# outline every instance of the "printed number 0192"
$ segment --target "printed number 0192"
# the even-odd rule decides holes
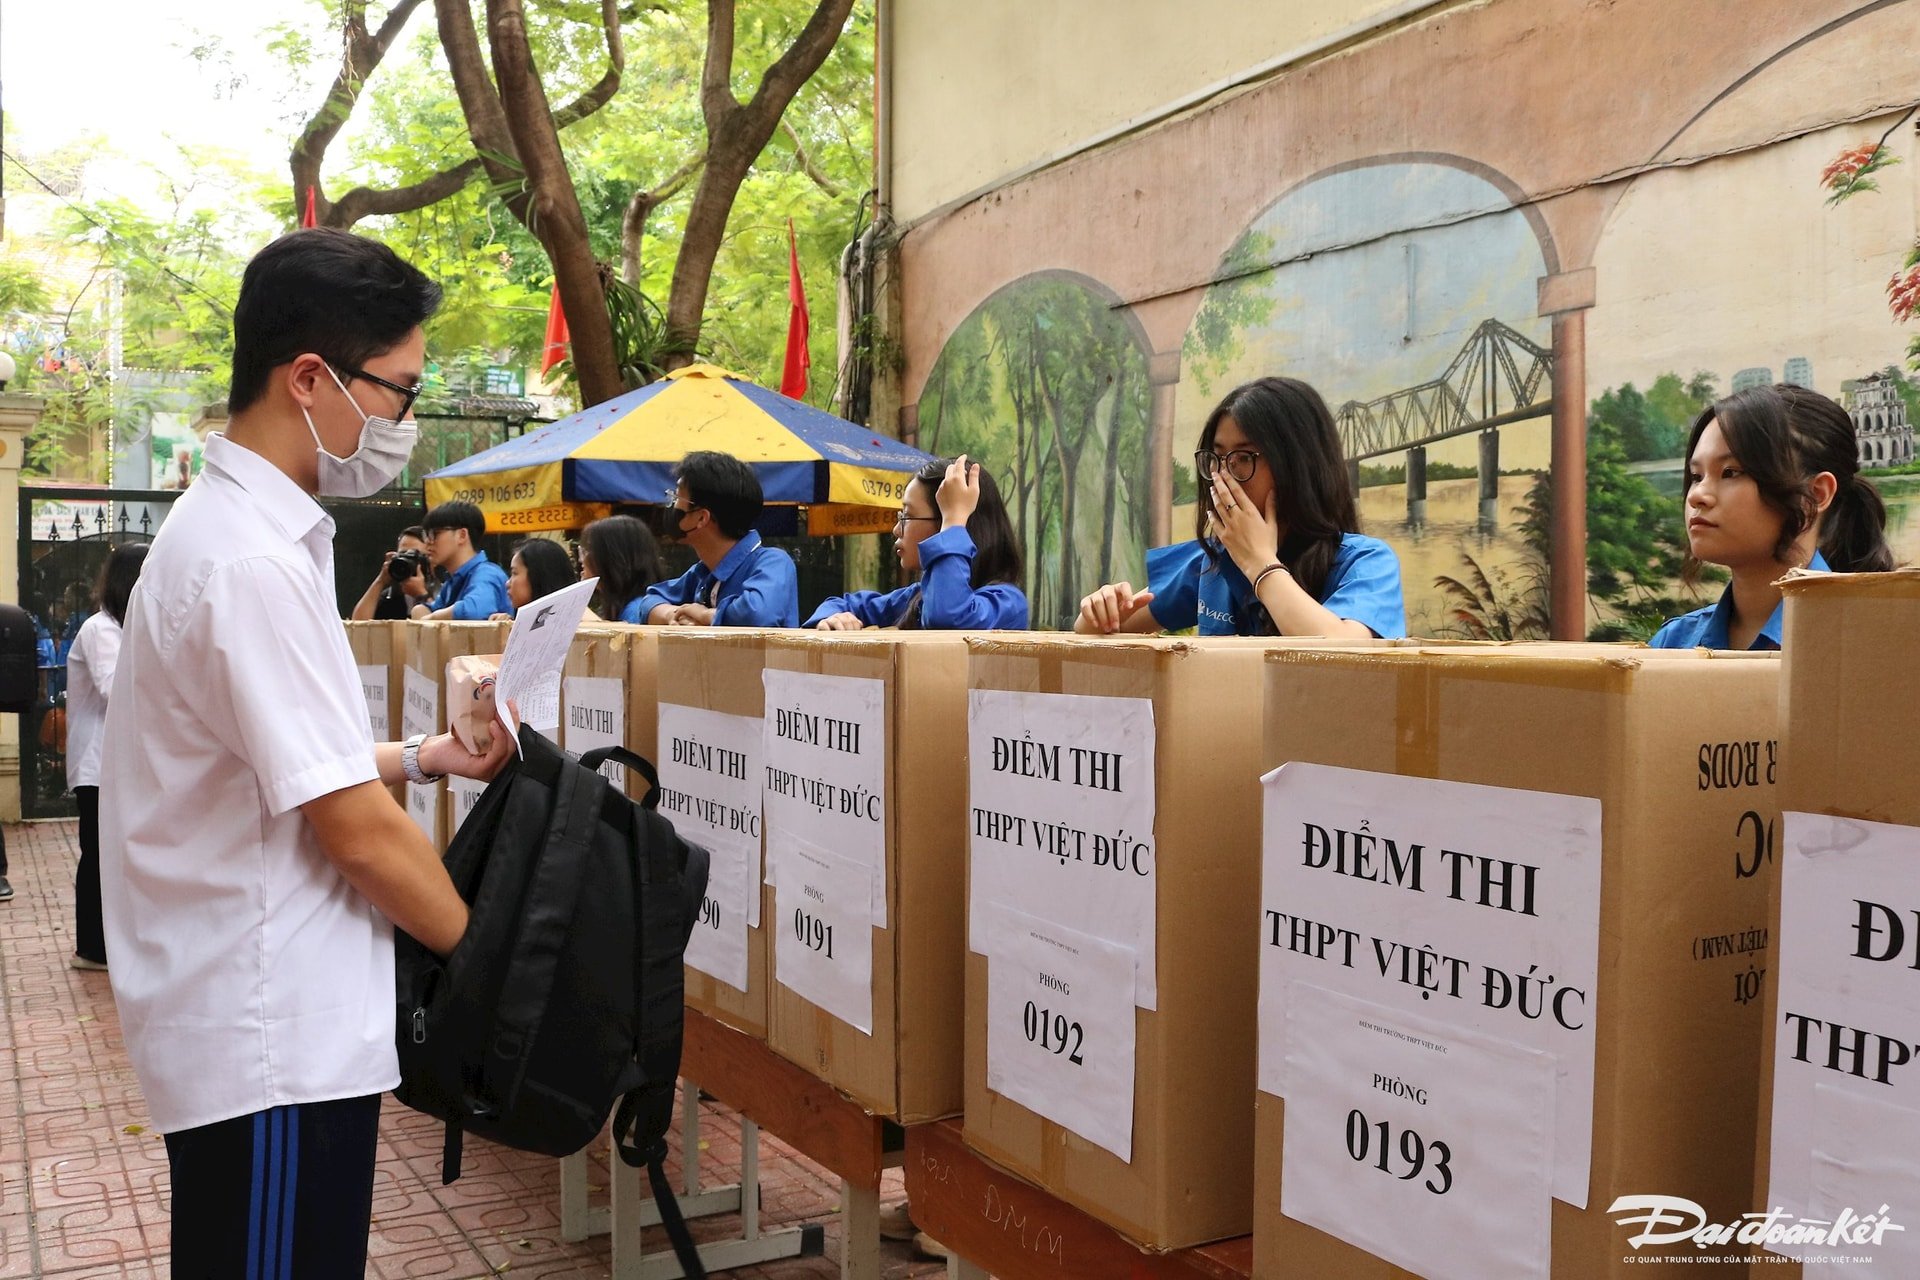
[[[1081,1053],[1085,1030],[1080,1022],[1069,1020],[1065,1014],[1038,1007],[1030,1000],[1025,1003],[1023,1014],[1023,1031],[1027,1040],[1057,1055],[1064,1054],[1073,1065],[1084,1065]],[[1072,1043],[1071,1052],[1067,1048],[1070,1034]]]

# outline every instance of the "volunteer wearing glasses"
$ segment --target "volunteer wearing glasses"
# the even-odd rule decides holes
[[[508,590],[508,574],[475,544],[485,534],[485,516],[475,504],[457,501],[440,504],[429,511],[424,521],[428,556],[433,565],[448,576],[431,604],[416,605],[411,614],[416,619],[486,620],[498,613],[510,613],[513,607]]]
[[[1195,468],[1201,487],[1195,540],[1148,552],[1148,590],[1137,593],[1127,581],[1103,586],[1083,599],[1075,631],[1092,634],[1197,629],[1200,635],[1270,635],[1355,638],[1405,636],[1405,615],[1397,556],[1384,542],[1358,534],[1354,497],[1334,420],[1321,396],[1308,383],[1269,376],[1234,389],[1214,408],[1201,433]]]
[[[816,609],[805,625],[828,631],[895,626],[905,629],[1028,629],[1029,603],[1019,584],[1022,566],[1017,538],[992,475],[963,455],[950,464],[935,460],[908,483],[894,531],[897,557],[905,571],[919,573],[920,581],[891,592],[857,591],[828,599]]]
[[[791,628],[798,623],[797,572],[792,558],[784,551],[764,545],[755,527],[765,506],[760,481],[748,465],[729,454],[710,451],[689,452],[676,470],[676,487],[669,493],[671,529],[696,555],[696,563],[678,578],[655,584],[624,609],[621,621],[673,625]]]

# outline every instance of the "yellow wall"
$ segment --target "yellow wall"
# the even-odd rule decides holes
[[[894,214],[904,222],[1143,117],[1150,119],[1169,105],[1270,62],[1306,54],[1432,4],[1424,0],[1042,0],[895,0],[887,9],[891,27]]]

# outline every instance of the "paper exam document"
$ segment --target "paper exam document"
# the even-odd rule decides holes
[[[558,725],[560,678],[572,641],[599,580],[594,576],[533,601],[517,611],[494,685],[498,715],[518,746],[517,729],[509,704],[517,702],[522,719],[535,727]]]

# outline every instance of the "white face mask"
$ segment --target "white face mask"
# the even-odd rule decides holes
[[[340,498],[366,498],[377,492],[402,472],[410,459],[417,436],[417,426],[411,421],[402,423],[386,418],[369,416],[362,410],[329,365],[327,371],[363,418],[363,427],[355,452],[343,459],[330,454],[321,442],[308,411],[303,405],[302,410],[315,442],[318,459],[318,492],[320,496]]]

